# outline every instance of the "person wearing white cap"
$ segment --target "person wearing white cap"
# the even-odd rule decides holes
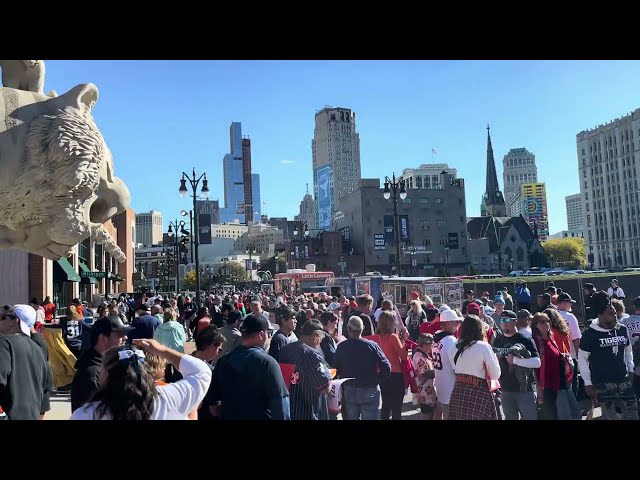
[[[52,388],[52,377],[51,370],[40,348],[30,337],[31,331],[36,319],[36,313],[32,306],[26,305],[16,305],[3,314],[0,318],[0,406],[10,420],[39,420],[50,409],[48,395]]]
[[[454,365],[450,360],[448,352],[454,350],[457,342],[455,334],[459,325],[463,318],[458,316],[456,312],[450,309],[444,309],[440,315],[440,323],[441,329],[434,337],[432,348],[432,352],[433,364],[435,372],[435,386],[438,393],[438,407],[434,414],[434,419],[440,419],[447,420],[449,417],[449,404],[455,381]]]

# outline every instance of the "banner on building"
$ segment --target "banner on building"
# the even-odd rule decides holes
[[[300,253],[299,250],[299,246],[297,245],[295,245],[295,257],[296,259],[300,258],[299,253]]]
[[[199,244],[212,244],[211,227],[211,214],[199,214]]]
[[[394,219],[393,215],[388,215],[384,214],[384,238],[387,245],[394,245]]]
[[[324,230],[331,230],[332,226],[333,204],[333,194],[332,167],[329,165],[324,165],[316,170],[315,174],[316,182],[316,188],[318,228]]]
[[[304,256],[305,258],[309,258],[309,245],[304,245]]]
[[[448,233],[448,247],[451,249],[458,249],[459,247],[459,242],[458,233]]]
[[[399,217],[400,229],[400,239],[405,242],[410,243],[410,239],[409,224],[408,215],[400,215]]]

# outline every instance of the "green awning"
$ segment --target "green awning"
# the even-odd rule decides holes
[[[61,258],[60,260],[56,260],[58,264],[62,269],[66,278],[62,281],[69,282],[80,282],[81,280],[79,274],[75,271],[73,267],[66,258]]]
[[[82,284],[83,283],[97,284],[98,282],[97,278],[89,277],[90,278],[85,277],[81,277]],[[91,271],[88,266],[84,263],[80,261],[79,262],[79,266],[82,271],[83,272],[87,272]]]

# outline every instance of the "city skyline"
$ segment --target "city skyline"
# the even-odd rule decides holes
[[[547,184],[551,232],[566,229],[565,194],[579,192],[576,144],[576,134],[636,109],[635,78],[640,71],[638,62],[554,61],[298,61],[282,62],[186,61],[47,61],[46,90],[64,91],[82,81],[93,81],[101,91],[94,115],[113,154],[116,172],[130,186],[134,211],[161,210],[167,219],[190,205],[177,196],[178,181],[182,170],[207,171],[212,199],[223,199],[222,158],[228,147],[228,125],[239,120],[251,135],[253,168],[261,172],[262,211],[269,216],[294,218],[308,183],[313,183],[310,141],[313,137],[314,113],[328,105],[340,105],[357,113],[363,178],[380,178],[423,163],[446,162],[467,180],[467,216],[479,215],[478,199],[484,192],[483,164],[486,153],[486,123],[490,123],[495,157],[500,160],[510,149],[524,146],[536,154],[539,180]],[[327,71],[350,71],[338,82],[327,81]],[[191,76],[199,81],[187,88],[181,82]],[[496,165],[498,177],[502,176],[502,165]]]

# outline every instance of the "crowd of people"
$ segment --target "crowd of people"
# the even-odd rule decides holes
[[[54,378],[43,328],[60,328],[64,346],[76,359],[72,383],[55,387],[55,391],[70,391],[72,419],[110,419],[133,420],[164,419],[223,420],[245,419],[314,420],[402,419],[404,396],[410,391],[421,420],[579,420],[600,405],[603,419],[638,419],[640,337],[640,297],[633,300],[634,314],[625,314],[622,289],[616,284],[607,292],[584,285],[588,320],[581,326],[572,311],[577,302],[551,284],[534,304],[524,281],[511,296],[506,288],[494,296],[467,291],[460,309],[434,304],[429,297],[412,291],[405,318],[390,298],[380,296],[376,301],[369,295],[349,296],[272,294],[218,290],[207,293],[199,303],[187,295],[145,295],[136,300],[127,295],[106,299],[94,312],[76,298],[58,322],[50,300],[3,307],[0,325],[0,419],[38,419],[47,415]],[[592,406],[584,412],[577,402],[584,395]],[[193,354],[186,354],[186,343],[195,343]]]

